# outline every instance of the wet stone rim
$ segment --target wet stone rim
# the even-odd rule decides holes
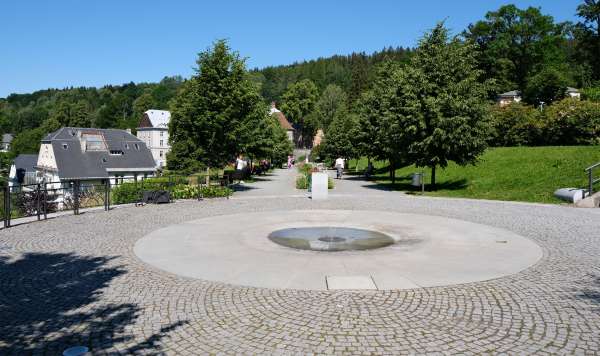
[[[327,226],[316,226],[311,227],[299,227],[282,229],[271,232],[267,237],[274,243],[287,247],[304,250],[330,252],[367,250],[385,247],[394,244],[395,240],[388,235],[381,232],[370,230],[354,228]]]

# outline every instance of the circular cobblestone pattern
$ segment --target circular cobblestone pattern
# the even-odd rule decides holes
[[[600,349],[600,216],[599,210],[582,210],[558,206],[413,197],[390,193],[384,196],[340,196],[317,202],[303,198],[241,199],[184,202],[167,205],[123,208],[37,222],[0,231],[0,355],[58,355],[69,346],[86,345],[94,355],[111,354],[413,354],[598,354]],[[414,213],[458,219],[505,229],[534,240],[545,252],[537,264],[516,274],[487,281],[448,286],[399,290],[350,292],[346,291],[309,291],[244,287],[177,276],[152,267],[139,260],[133,250],[137,240],[157,229],[206,217],[240,213],[293,210],[340,209]]]

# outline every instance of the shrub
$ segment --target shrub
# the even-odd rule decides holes
[[[113,188],[111,192],[111,204],[124,204],[137,202],[141,198],[141,194],[142,190],[141,185],[137,185],[134,183],[123,183]]]
[[[510,146],[516,146],[533,145],[540,141],[542,122],[542,113],[533,107],[518,103],[514,103],[504,107],[494,106],[491,110],[491,119],[492,133],[490,139],[490,145],[503,147]]]
[[[587,88],[582,90],[582,97],[583,99],[595,102],[600,102],[600,87],[590,87],[592,88]]]
[[[303,175],[298,175],[296,179],[296,189],[308,189],[310,185],[311,181],[311,177],[310,172],[309,174]],[[328,180],[328,189],[333,189],[334,187],[334,183],[333,179],[329,177]]]
[[[547,108],[544,113],[545,118],[544,122],[543,133],[545,140],[544,144],[555,145],[591,145],[600,144],[600,103],[579,100],[570,98],[561,101]]]
[[[227,197],[233,194],[233,192],[230,188],[226,187],[216,186],[203,186],[201,189],[202,195],[203,197],[208,198],[214,198]]]
[[[308,180],[307,175],[303,175],[298,175],[296,179],[296,189],[308,189]]]

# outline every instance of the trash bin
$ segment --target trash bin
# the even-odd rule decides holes
[[[415,187],[421,187],[423,183],[423,179],[424,175],[423,173],[414,173],[412,176],[412,180],[411,185]]]

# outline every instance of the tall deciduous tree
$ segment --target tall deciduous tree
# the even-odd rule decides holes
[[[221,167],[232,160],[236,154],[243,153],[252,139],[253,130],[267,115],[264,105],[255,87],[247,78],[244,60],[236,52],[232,52],[224,39],[214,43],[213,47],[198,55],[196,74],[186,81],[172,103],[171,108],[172,117],[169,125],[171,149],[168,159],[169,170],[196,170],[202,167]]]
[[[416,86],[411,86],[407,73],[415,71],[409,68],[403,69],[395,62],[387,62],[379,67],[372,89],[363,94],[357,105],[359,116],[359,129],[355,137],[357,148],[361,154],[366,155],[369,159],[374,158],[389,161],[391,183],[395,183],[395,171],[399,166],[410,163],[413,158],[409,149],[411,145],[417,140],[416,135],[419,123],[414,102]]]
[[[566,95],[567,88],[570,83],[569,79],[565,73],[565,71],[558,67],[548,66],[543,69],[528,79],[524,92],[524,100],[529,103],[535,105],[540,105],[542,102],[549,106],[553,102],[562,100]]]
[[[600,80],[600,0],[585,0],[577,7],[577,15],[583,19],[583,21],[576,26],[575,36],[577,40],[578,59],[584,61],[592,69],[593,79]]]
[[[325,89],[321,95],[316,105],[317,114],[320,120],[320,124],[319,126],[325,130],[330,126],[335,117],[342,113],[346,110],[346,105],[347,97],[342,88],[334,84],[330,84]]]
[[[526,79],[536,73],[539,65],[557,64],[562,63],[567,59],[565,49],[567,24],[555,24],[553,17],[542,14],[539,8],[520,9],[513,5],[504,5],[496,11],[488,12],[483,20],[469,26],[463,35],[478,44],[479,52],[479,65],[487,77],[496,79],[498,84],[498,90],[506,91],[517,89],[523,90],[526,85]]]
[[[333,159],[338,158],[336,157],[351,158],[358,157],[359,151],[355,141],[359,128],[358,118],[355,114],[339,113],[333,120],[329,126],[323,143],[324,147],[322,151],[326,157]]]
[[[310,80],[306,79],[290,85],[282,97],[281,110],[291,122],[299,127],[301,135],[300,145],[304,146],[312,144],[312,139],[318,127],[318,123],[316,122],[315,108],[318,98],[318,90],[315,84]]]
[[[148,110],[156,108],[156,102],[150,91],[148,90],[138,97],[137,97],[133,103],[133,113],[135,119],[136,117],[139,123],[144,113]]]
[[[399,75],[398,103],[403,119],[410,122],[401,124],[407,132],[416,134],[415,141],[409,145],[408,150],[417,166],[426,166],[431,168],[431,184],[435,189],[436,167],[445,168],[451,160],[460,165],[474,164],[486,148],[489,131],[489,124],[486,98],[488,93],[486,85],[480,82],[481,71],[477,69],[477,62],[475,56],[476,45],[461,42],[458,38],[449,38],[448,31],[443,24],[439,24],[421,39],[417,50],[408,67],[402,70],[403,74]]]

